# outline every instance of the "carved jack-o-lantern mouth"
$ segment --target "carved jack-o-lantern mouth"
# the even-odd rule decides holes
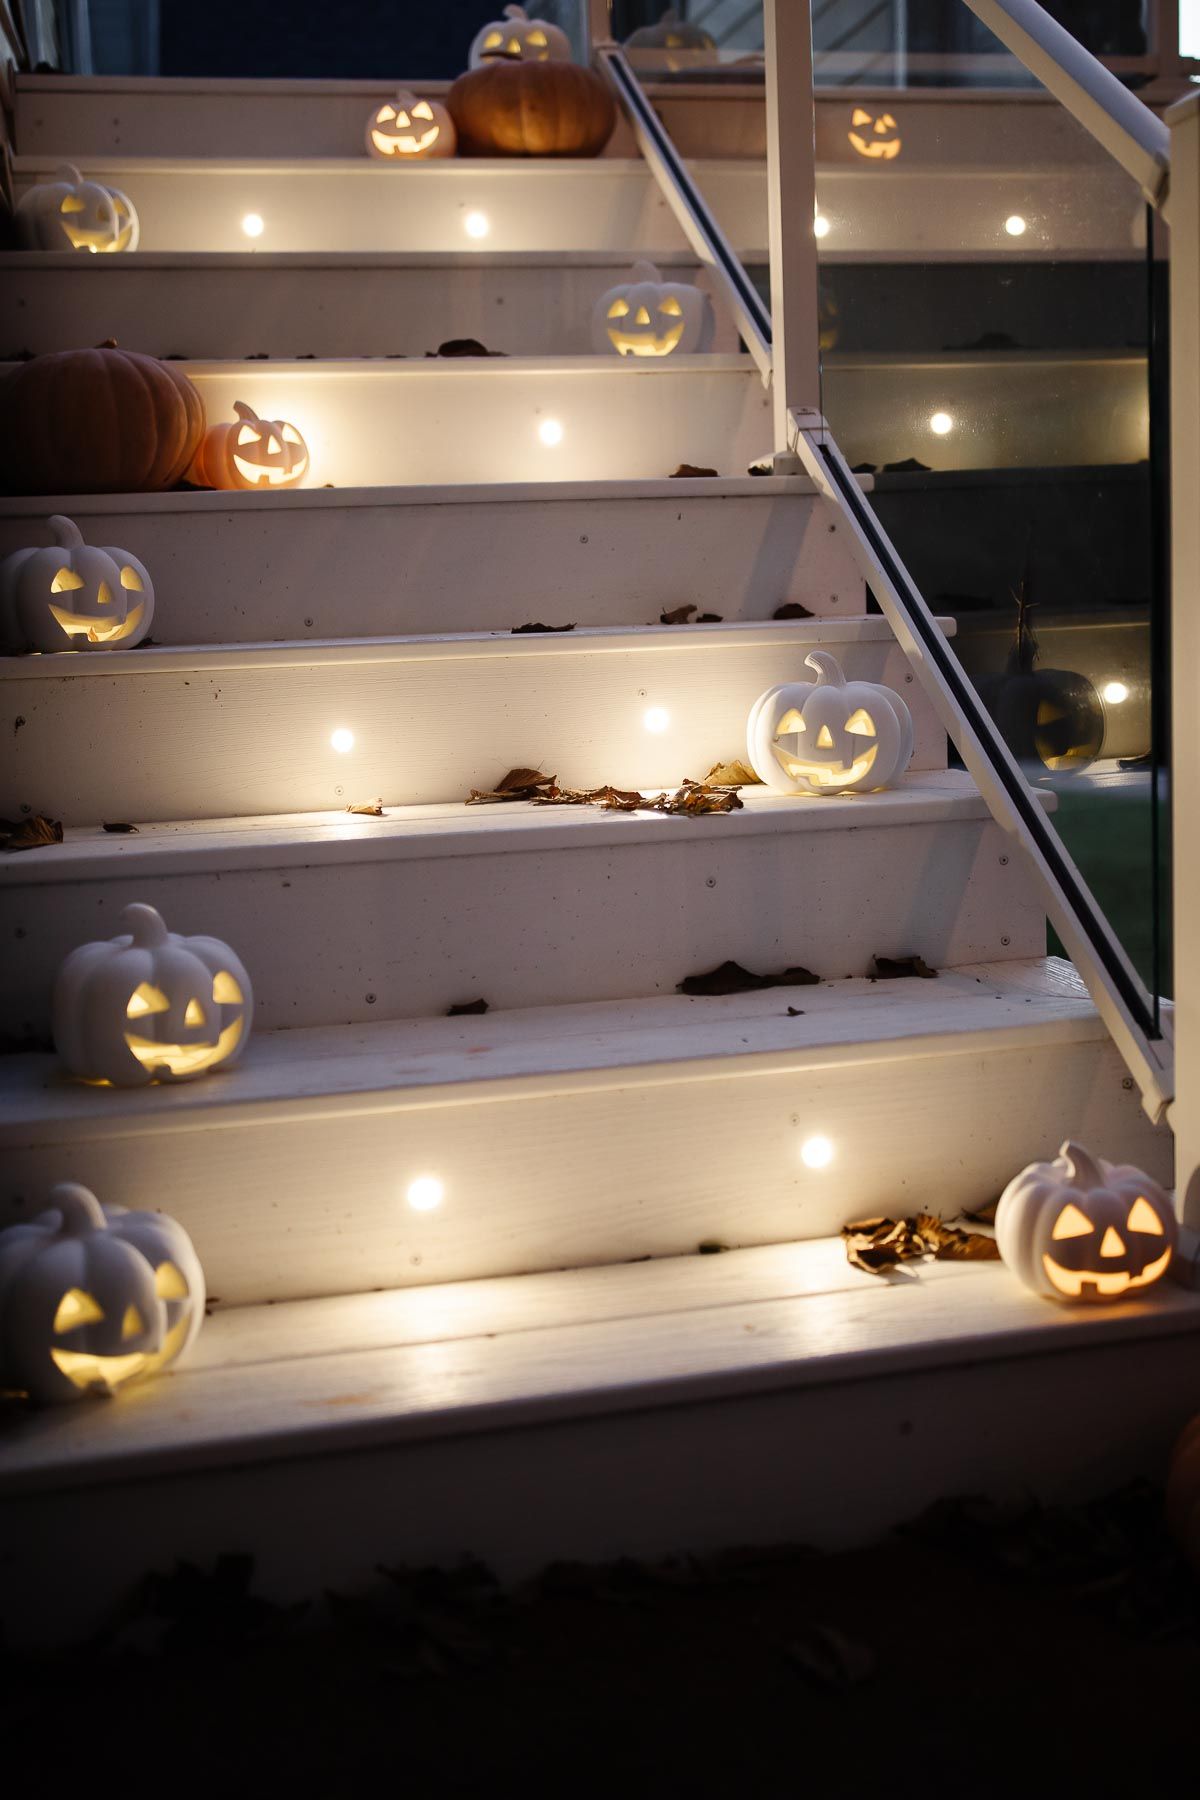
[[[417,101],[409,111],[386,104],[377,111],[371,133],[371,141],[381,156],[407,155],[418,156],[435,144],[440,134],[440,127],[434,120],[433,110],[426,101]],[[389,126],[390,130],[381,130],[381,126]]]
[[[879,747],[875,741],[854,756],[855,744],[838,746],[829,727],[821,724],[814,737],[798,708],[788,710],[780,721],[773,742],[774,754],[784,772],[792,779],[802,779],[819,786],[841,787],[860,783],[873,767]],[[851,738],[875,740],[876,733],[869,715],[861,707],[847,720],[844,730]]]
[[[683,337],[684,323],[680,302],[669,296],[656,309],[659,316],[659,327],[656,331],[649,309],[644,304],[632,309],[624,299],[616,299],[607,309],[607,336],[620,355],[662,356],[671,352]]]
[[[1112,1223],[1105,1225],[1097,1250],[1094,1243],[1101,1226],[1070,1201],[1056,1219],[1051,1235],[1055,1245],[1071,1244],[1076,1254],[1060,1249],[1056,1257],[1044,1252],[1041,1260],[1046,1276],[1057,1291],[1070,1299],[1085,1297],[1087,1289],[1107,1299],[1154,1283],[1167,1271],[1174,1246],[1158,1251],[1166,1235],[1163,1223],[1147,1199],[1138,1196],[1131,1207],[1122,1232]],[[1072,1267],[1059,1259],[1070,1256]]]
[[[898,156],[902,147],[902,139],[896,134],[896,120],[890,113],[874,116],[861,107],[854,107],[851,117],[851,129],[848,134],[848,141],[859,155],[870,160],[891,160]]]

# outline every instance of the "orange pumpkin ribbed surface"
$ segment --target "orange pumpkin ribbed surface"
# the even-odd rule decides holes
[[[203,435],[205,420],[201,395],[185,374],[172,365],[143,354],[106,347],[46,353],[9,371],[0,382],[0,489],[13,495],[158,491],[172,486],[181,478]]]
[[[616,106],[600,75],[571,63],[496,60],[457,78],[445,99],[457,130],[459,152],[466,155],[590,157],[601,153],[615,126]]]

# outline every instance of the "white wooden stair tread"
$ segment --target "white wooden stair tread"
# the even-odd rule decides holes
[[[15,1423],[0,1451],[0,1490],[9,1495],[297,1455],[308,1456],[555,1420],[759,1393],[1160,1337],[1200,1331],[1200,1298],[1166,1285],[1151,1298],[1109,1309],[1058,1308],[1028,1293],[999,1265],[923,1268],[890,1282],[850,1271],[837,1240],[586,1271],[568,1271],[410,1293],[379,1294],[214,1313],[201,1335],[195,1363],[115,1402],[48,1411]]]
[[[99,825],[69,829],[63,843],[28,851],[0,862],[0,887],[21,887],[70,879],[95,879],[117,873],[141,876],[172,874],[199,865],[222,871],[415,858],[480,855],[567,847],[682,842],[721,833],[727,839],[779,832],[811,832],[987,819],[987,808],[970,777],[964,771],[938,770],[906,775],[894,789],[867,794],[804,798],[744,789],[742,811],[715,817],[666,816],[651,812],[622,813],[595,807],[543,807],[528,801],[475,806],[458,803],[391,807],[381,819],[331,812],[146,824],[130,836],[113,836]],[[1039,792],[1038,799],[1050,811],[1055,796]]]
[[[963,966],[941,971],[936,980],[855,978],[807,987],[719,997],[670,997],[518,1009],[454,1018],[432,1018],[257,1033],[238,1067],[204,1081],[144,1089],[99,1090],[68,1081],[51,1055],[11,1057],[0,1101],[0,1145],[27,1143],[31,1136],[115,1132],[167,1130],[180,1117],[246,1115],[247,1109],[354,1113],[382,1106],[393,1111],[409,1091],[415,1104],[429,1105],[435,1093],[495,1083],[526,1093],[651,1082],[693,1081],[697,1075],[772,1069],[813,1069],[945,1052],[948,1039],[972,1034],[975,1050],[1016,1047],[1050,1035],[1062,1044],[1104,1039],[1104,1029],[1075,968],[1062,958],[1042,958]]]

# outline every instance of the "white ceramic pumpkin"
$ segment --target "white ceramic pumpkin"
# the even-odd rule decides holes
[[[136,208],[123,192],[99,182],[85,179],[73,165],[65,164],[56,169],[54,180],[35,184],[22,195],[16,206],[16,222],[21,241],[27,248],[41,250],[82,249],[96,254],[137,250],[140,230]]]
[[[477,34],[470,48],[468,67],[473,69],[488,61],[503,59],[541,62],[571,59],[571,49],[567,34],[559,27],[543,19],[529,20],[523,5],[511,4],[504,7],[502,19],[486,23]]]
[[[806,656],[806,664],[817,672],[816,683],[787,683],[769,689],[754,704],[748,720],[747,747],[751,767],[766,785],[780,793],[832,794],[880,789],[893,783],[906,770],[913,751],[913,726],[910,711],[900,695],[880,684],[847,680],[835,656],[817,649]]]
[[[154,587],[145,566],[129,552],[118,548],[86,546],[77,525],[59,514],[47,520],[55,546],[15,551],[0,564],[0,646],[13,650],[59,651],[128,649],[140,642],[148,633],[154,612]]]
[[[593,310],[591,332],[593,351],[641,357],[660,357],[673,353],[688,354],[707,350],[713,338],[714,318],[711,300],[702,290],[685,282],[663,281],[655,265],[643,260],[635,263],[630,280],[602,293]]]
[[[415,96],[409,89],[398,90],[393,100],[385,102],[373,110],[366,124],[365,141],[368,154],[377,159],[401,163],[416,160],[426,160],[453,156],[456,146],[456,131],[449,112],[440,102]]]
[[[229,946],[212,937],[171,934],[155,908],[134,902],[119,915],[128,935],[82,945],[69,954],[58,973],[53,1000],[53,1031],[58,1055],[71,1074],[88,1081],[123,1086],[189,1079],[235,1062],[244,1049],[252,1024],[253,998],[249,975]]]
[[[163,1214],[102,1206],[92,1192],[78,1183],[65,1182],[51,1189],[48,1210],[29,1221],[0,1231],[0,1388],[22,1392],[39,1402],[67,1402],[91,1393],[107,1394],[176,1360],[195,1339],[204,1318],[205,1281],[199,1260],[184,1228]]]
[[[1177,1220],[1169,1196],[1148,1175],[1129,1165],[1111,1165],[1068,1139],[1054,1160],[1027,1165],[1006,1187],[996,1209],[996,1235],[1004,1262],[1033,1291],[1063,1301],[1101,1302],[1119,1299],[1146,1289],[1167,1272],[1178,1236]]]
[[[681,18],[676,8],[670,7],[663,11],[656,24],[642,26],[634,30],[625,40],[625,47],[635,65],[643,61],[657,67],[666,67],[675,72],[713,64],[720,60],[714,38],[702,27]]]

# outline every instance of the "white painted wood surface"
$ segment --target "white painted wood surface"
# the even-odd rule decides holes
[[[770,445],[769,399],[749,357],[707,354],[680,358],[544,358],[182,363],[201,393],[210,423],[234,418],[234,402],[245,401],[263,418],[289,420],[302,432],[311,454],[304,484],[310,488],[510,482],[663,479],[685,461],[739,477]],[[539,434],[552,421],[562,434],[549,443]]]
[[[414,805],[459,800],[517,767],[544,768],[567,786],[661,789],[745,753],[746,718],[758,697],[777,681],[813,681],[804,659],[818,645],[833,651],[850,679],[886,682],[907,699],[920,691],[887,626],[879,617],[829,621],[643,628],[539,636],[449,637],[274,646],[0,658],[0,694],[7,714],[24,718],[0,772],[0,812],[6,817],[48,795],[66,823],[217,818],[331,808],[342,794]],[[945,768],[945,734],[927,703],[916,703],[914,769]],[[170,753],[115,762],[102,751],[117,721],[141,743],[170,747]],[[353,731],[353,749],[339,754],[330,741],[339,728]]]
[[[112,935],[121,907],[134,899],[156,905],[176,931],[210,933],[230,942],[252,972],[259,1025],[270,1028],[434,1015],[481,996],[499,1008],[671,993],[682,978],[732,958],[757,971],[802,964],[827,977],[864,974],[873,955],[919,953],[936,966],[1044,952],[1044,919],[1029,880],[968,780],[955,772],[923,772],[885,794],[816,799],[747,795],[743,812],[695,819],[513,804],[491,807],[437,806],[393,809],[383,820],[329,813],[143,826],[137,836],[110,836],[93,827],[68,831],[66,842],[0,864],[0,942],[20,941],[22,953],[0,968],[0,1008],[15,1034],[46,1032],[53,971],[81,937]]]
[[[748,478],[447,486],[250,492],[0,499],[0,553],[49,542],[47,514],[68,512],[90,542],[125,546],[151,569],[156,591],[155,640],[166,645],[503,629],[531,621],[599,626],[640,625],[687,601],[727,619],[768,619],[782,601],[796,600],[818,615],[847,616],[865,610],[865,586],[829,508],[806,478]]]
[[[397,1025],[259,1034],[238,1069],[203,1083],[126,1094],[67,1082],[50,1056],[17,1058],[0,1122],[0,1219],[27,1217],[67,1172],[111,1201],[169,1208],[192,1233],[213,1293],[236,1305],[689,1253],[704,1241],[754,1245],[835,1232],[848,1217],[935,1207],[949,1213],[993,1199],[1017,1165],[1055,1150],[1067,1116],[1078,1134],[1170,1181],[1170,1137],[1149,1125],[1089,1002],[1068,965],[1041,962],[985,965],[946,972],[935,981],[853,981],[739,997],[541,1009]],[[437,1210],[414,1212],[405,1200],[410,1182],[431,1174],[445,1185]],[[808,1168],[800,1150],[816,1134],[834,1147],[828,1167]]]
[[[265,352],[276,357],[423,356],[448,339],[474,337],[493,351],[519,355],[590,355],[590,315],[598,297],[629,274],[631,258],[624,250],[554,255],[476,252],[401,254],[144,253],[93,258],[32,251],[6,255],[0,294],[0,355],[19,349],[40,353],[84,344],[101,332],[150,354],[201,358],[240,357]],[[667,253],[658,260],[671,279],[712,287],[691,256]],[[737,351],[737,334],[719,307],[712,348],[721,353]]]
[[[465,251],[628,251],[646,255],[685,250],[685,241],[656,184],[630,146],[625,156],[578,161],[462,158],[392,168],[364,156],[276,158],[75,156],[83,172],[127,192],[138,208],[144,252]],[[1144,244],[1144,219],[1136,186],[1119,170],[1073,163],[998,168],[990,151],[973,168],[956,159],[944,168],[908,167],[902,157],[886,168],[845,165],[817,170],[817,197],[832,229],[821,245],[822,259],[868,255],[886,260],[1027,260],[1050,257],[1134,260]],[[766,160],[700,156],[688,163],[721,228],[744,260],[765,262],[768,242]],[[59,159],[24,155],[15,159],[17,191],[51,176]],[[470,239],[463,224],[471,212],[482,212],[490,225],[486,237]],[[263,218],[264,230],[251,247],[240,222],[250,212]],[[1003,228],[1016,211],[1030,226],[1018,244]]]

